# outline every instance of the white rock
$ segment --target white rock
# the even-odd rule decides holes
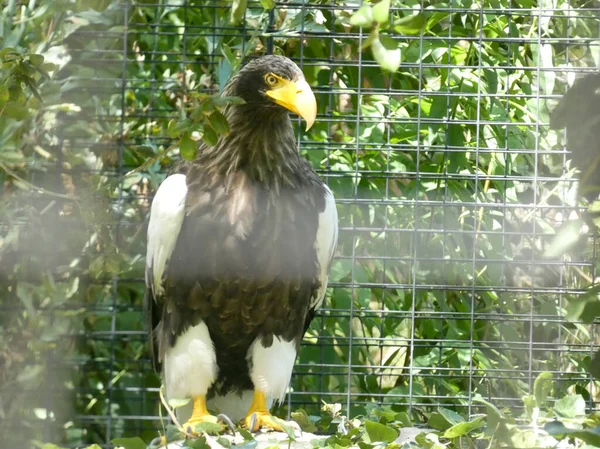
[[[310,433],[304,431],[301,435],[296,433],[296,441],[290,442],[287,434],[282,432],[260,432],[253,435],[257,443],[256,449],[265,449],[270,446],[279,445],[281,449],[312,449],[311,441],[315,439],[326,439],[328,435],[317,435]],[[184,445],[185,440],[180,440],[161,447],[165,449],[181,449]],[[236,439],[231,435],[222,435],[231,441],[233,449],[233,445],[243,443],[243,440],[240,440],[239,434]],[[212,436],[213,441],[217,439]]]

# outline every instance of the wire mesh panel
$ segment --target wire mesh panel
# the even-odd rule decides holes
[[[318,120],[308,133],[297,127],[297,146],[332,189],[338,205],[340,235],[326,302],[305,337],[285,403],[277,410],[282,416],[301,407],[317,415],[323,402],[342,404],[349,415],[366,414],[374,406],[388,405],[416,419],[440,405],[468,414],[476,413],[476,394],[517,411],[540,371],[554,372],[558,391],[578,391],[595,410],[597,393],[588,368],[597,343],[593,327],[564,319],[567,302],[595,282],[593,234],[568,255],[556,250],[563,230],[578,213],[575,176],[564,134],[548,129],[550,112],[578,74],[595,71],[600,57],[598,7],[590,2],[508,0],[427,2],[393,1],[389,21],[380,27],[389,51],[401,50],[401,66],[394,74],[382,69],[373,48],[363,49],[373,29],[351,25],[351,17],[362,5],[359,1],[285,2],[166,1],[81,3],[62,10],[68,13],[58,36],[49,31],[45,57],[59,66],[45,92],[47,107],[23,137],[30,140],[27,164],[6,168],[4,192],[13,213],[4,218],[3,309],[33,329],[29,338],[47,345],[33,355],[37,371],[26,402],[31,412],[12,417],[14,427],[25,415],[35,439],[61,440],[74,447],[86,441],[108,446],[113,437],[138,435],[149,440],[160,426],[157,378],[148,359],[142,307],[146,219],[152,197],[174,161],[180,158],[175,122],[184,119],[195,92],[218,93],[244,60],[268,52],[287,55],[300,65],[318,101]]]

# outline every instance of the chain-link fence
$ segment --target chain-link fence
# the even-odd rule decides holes
[[[591,233],[565,255],[555,247],[573,234],[556,234],[578,216],[575,176],[564,133],[549,130],[550,113],[576,76],[596,70],[600,54],[598,9],[595,2],[511,0],[393,1],[389,20],[376,27],[385,48],[379,62],[374,47],[363,49],[374,29],[352,25],[351,18],[361,5],[358,1],[284,2],[166,0],[165,1],[55,3],[52,22],[39,25],[46,39],[41,52],[59,68],[42,93],[47,106],[17,136],[27,145],[18,163],[2,160],[7,211],[3,223],[3,304],[6,314],[4,366],[24,366],[2,391],[4,421],[19,429],[26,418],[33,439],[61,440],[74,447],[84,441],[108,445],[112,437],[138,435],[150,440],[159,426],[158,383],[148,358],[142,312],[145,222],[153,194],[179,153],[170,121],[182,120],[192,91],[216,93],[246,58],[269,52],[287,55],[301,66],[319,104],[317,123],[308,133],[297,127],[298,148],[327,182],[337,199],[341,230],[326,303],[306,335],[281,416],[301,407],[316,415],[322,403],[341,403],[351,416],[382,403],[416,416],[442,405],[469,414],[476,413],[476,394],[516,411],[541,371],[553,371],[559,390],[581,392],[594,410],[597,392],[588,370],[597,342],[593,327],[564,319],[568,302],[594,283],[596,254]],[[399,55],[402,63],[393,75],[381,68]],[[3,2],[5,10],[12,6],[19,26],[16,2]],[[18,393],[11,385],[20,385],[29,393]]]

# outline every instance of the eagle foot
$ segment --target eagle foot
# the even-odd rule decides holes
[[[185,431],[191,435],[195,437],[199,436],[202,434],[196,431],[196,425],[204,423],[211,423],[220,425],[222,427],[221,432],[225,431],[227,428],[234,436],[236,432],[236,428],[233,422],[228,416],[224,414],[220,414],[215,417],[215,416],[208,414],[200,416],[191,418],[182,426]]]
[[[244,420],[245,425],[251,432],[255,432],[262,428],[266,428],[277,431],[286,432],[283,428],[278,422],[277,418],[272,416],[269,411],[265,410],[258,410],[260,411],[255,411],[248,415]]]
[[[204,395],[201,395],[193,397],[193,411],[191,416],[187,422],[182,427],[185,432],[193,436],[198,436],[201,434],[195,430],[197,425],[205,423],[217,424],[221,427],[221,431],[225,430],[225,426],[219,423],[219,421],[226,424],[230,428],[232,428],[231,420],[225,415],[214,416],[209,413],[206,407],[206,399]]]

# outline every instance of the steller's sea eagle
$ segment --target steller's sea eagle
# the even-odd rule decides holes
[[[331,262],[337,244],[338,226],[335,198],[307,161],[299,155],[289,111],[301,115],[310,129],[317,115],[316,100],[299,67],[288,58],[269,55],[252,60],[230,79],[222,95],[242,97],[246,104],[229,104],[224,112],[230,124],[230,132],[220,137],[214,146],[200,145],[195,161],[179,163],[160,186],[152,202],[148,230],[145,308],[155,369],[161,370],[167,398],[192,399],[180,419],[187,419],[185,428],[212,419],[208,410],[216,409],[234,419],[244,418],[244,424],[253,431],[261,427],[283,430],[269,412],[270,403],[284,399],[301,340],[325,294]]]

